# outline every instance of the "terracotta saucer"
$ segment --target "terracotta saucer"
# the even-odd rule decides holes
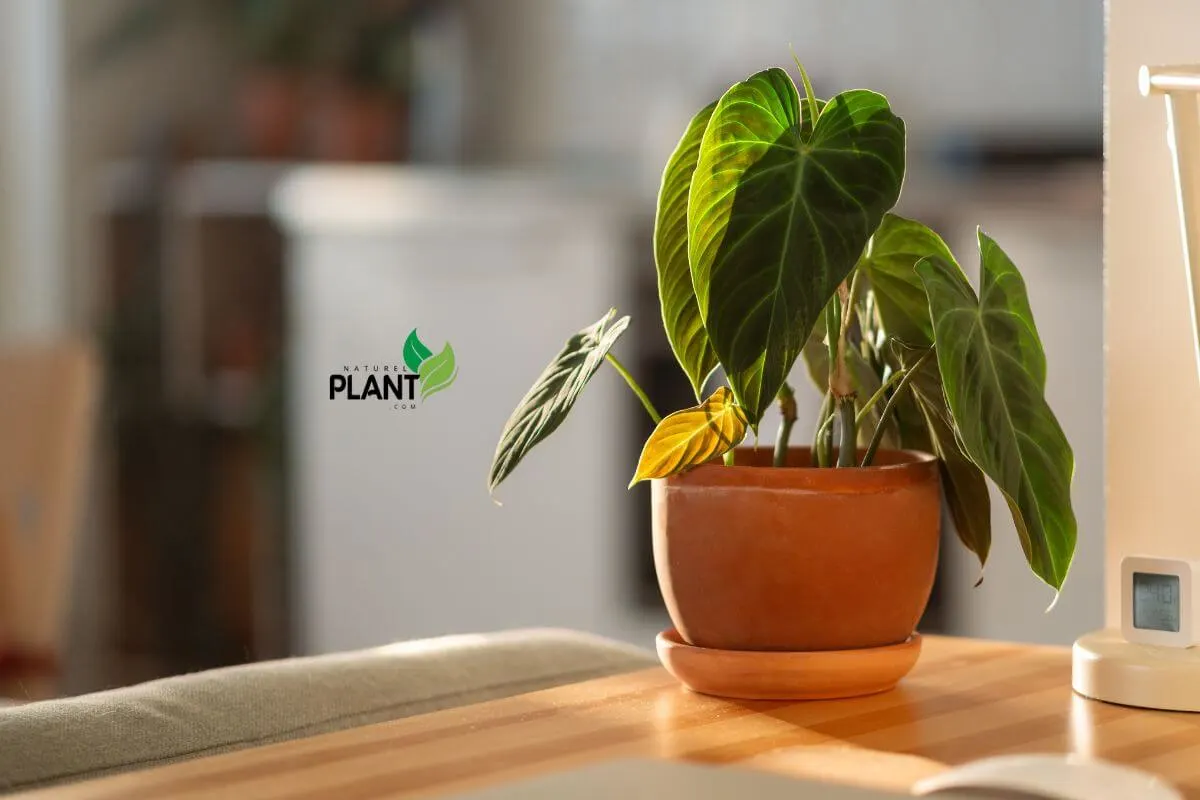
[[[686,687],[697,692],[723,697],[745,699],[806,700],[847,698],[883,692],[892,688],[915,666],[921,647],[921,636],[916,632],[903,643],[881,647],[850,650],[797,652],[719,650],[693,646],[685,643],[673,628],[657,635],[657,652],[664,667]]]

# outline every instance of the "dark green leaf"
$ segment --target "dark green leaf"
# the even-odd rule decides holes
[[[403,359],[407,368],[413,373],[420,373],[421,364],[432,355],[432,351],[418,338],[416,329],[413,329],[407,337],[402,349]]]
[[[907,394],[899,399],[893,411],[892,420],[895,424],[899,440],[899,447],[906,449],[924,452],[935,452],[933,441],[931,437],[928,423],[915,396]]]
[[[941,237],[921,223],[889,213],[885,215],[858,264],[869,280],[884,330],[890,335],[915,347],[928,348],[933,342],[933,330],[924,288],[915,270],[916,262],[928,256],[936,256],[957,266],[953,255]]]
[[[935,451],[926,419],[917,399],[917,391],[907,391],[897,400],[892,413],[892,420],[895,424],[899,438],[899,446],[904,449],[931,452]],[[874,358],[890,373],[900,369],[920,356],[925,348],[912,348],[904,345],[898,339],[883,339],[880,349],[875,351]],[[926,368],[936,373],[936,366],[927,362]]]
[[[629,324],[628,315],[614,320],[614,308],[594,324],[573,335],[535,382],[533,386],[521,401],[505,425],[494,456],[489,478],[489,489],[492,493],[533,447],[552,433],[564,420],[588,382],[602,363],[605,356]]]
[[[846,362],[857,397],[859,409],[882,387],[882,375],[876,372],[868,360],[857,348],[852,347],[847,350]],[[881,415],[886,403],[886,398],[875,404],[867,413],[859,430],[859,441],[864,447],[869,442],[876,428],[882,423],[884,427],[882,446],[890,448],[902,446],[901,431],[895,409],[887,420],[881,420]]]
[[[688,257],[688,233],[687,218],[688,198],[692,177],[698,160],[701,140],[716,103],[714,102],[698,113],[687,128],[665,168],[659,193],[654,235],[654,250],[664,328],[670,345],[692,386],[698,400],[706,379],[717,364],[717,356],[710,343],[697,304]]]
[[[980,293],[978,297],[955,266],[938,257],[922,260],[916,268],[927,292],[933,322],[938,361],[947,401],[964,452],[997,484],[1010,506],[1024,553],[1034,573],[1056,590],[1061,589],[1073,557],[1076,540],[1076,522],[1069,497],[1074,469],[1073,451],[1044,396],[1045,356],[1028,303],[1024,282],[1014,265],[994,241],[979,233],[981,261]]]
[[[981,567],[986,563],[991,543],[991,521],[990,498],[984,474],[962,450],[955,434],[953,418],[947,405],[938,366],[934,361],[927,359],[910,385],[915,404],[923,420],[919,430],[927,443],[923,448],[905,436],[916,434],[912,429],[901,432],[906,447],[932,451],[940,460],[943,491],[959,540],[978,557]],[[906,350],[904,359],[907,364],[914,363],[919,354]]]
[[[877,373],[863,354],[859,350],[853,348],[846,350],[846,366],[849,370],[858,398],[858,407],[862,408],[864,403],[874,396],[883,384],[882,375]],[[869,442],[877,427],[883,426],[882,446],[887,447],[900,447],[902,443],[900,436],[900,427],[894,408],[887,420],[881,420],[883,409],[887,404],[887,399],[883,398],[872,407],[865,416],[858,430],[859,444],[865,447]]]
[[[780,69],[769,69],[733,86],[719,101],[702,139],[699,161],[692,182],[688,207],[689,257],[697,299],[707,331],[740,404],[754,425],[775,397],[828,300],[853,267],[884,214],[898,199],[904,168],[904,126],[881,95],[865,90],[848,91],[827,101],[811,130],[802,124],[800,101],[793,80]]]

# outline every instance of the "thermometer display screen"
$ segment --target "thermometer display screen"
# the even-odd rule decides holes
[[[1132,573],[1133,588],[1133,626],[1139,629],[1172,632],[1180,632],[1180,580],[1177,575],[1137,572]]]

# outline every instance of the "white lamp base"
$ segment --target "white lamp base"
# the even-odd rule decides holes
[[[1117,630],[1103,630],[1084,635],[1075,642],[1073,649],[1073,688],[1079,694],[1102,701],[1137,707],[1165,710],[1200,712],[1200,648],[1179,648],[1129,643]]]

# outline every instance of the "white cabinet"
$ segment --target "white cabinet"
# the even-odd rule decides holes
[[[339,650],[412,637],[530,625],[569,626],[646,642],[655,625],[635,618],[622,574],[620,528],[629,519],[625,486],[630,466],[624,435],[637,408],[614,372],[602,369],[556,436],[534,451],[498,494],[506,505],[495,506],[487,493],[487,472],[500,429],[516,403],[570,333],[600,317],[612,305],[626,306],[624,248],[629,237],[620,201],[602,194],[568,191],[554,181],[509,175],[467,176],[405,169],[327,168],[300,169],[280,187],[275,208],[289,236],[290,424],[294,468],[295,584],[301,648],[310,652]],[[390,401],[329,399],[330,376],[351,366],[403,365],[402,346],[412,329],[436,353],[449,341],[457,357],[458,375],[451,387],[407,410]]]

